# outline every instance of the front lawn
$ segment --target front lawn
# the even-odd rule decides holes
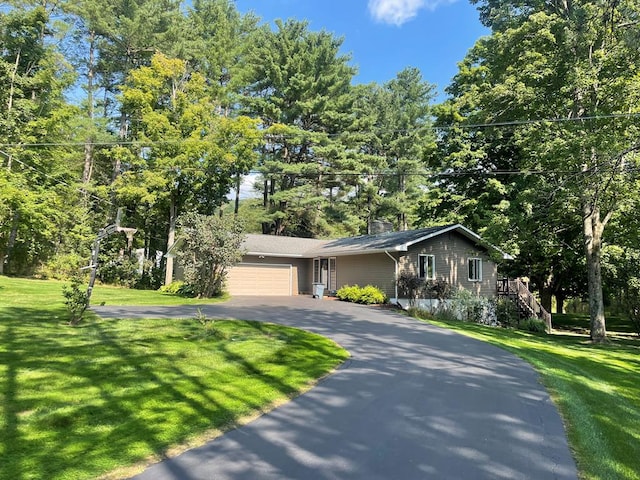
[[[0,479],[90,479],[120,468],[119,475],[129,475],[134,472],[125,468],[153,456],[158,457],[180,445],[195,445],[234,425],[244,417],[266,410],[305,389],[346,359],[348,353],[325,338],[295,329],[247,321],[217,321],[205,327],[196,319],[170,320],[102,320],[91,315],[78,327],[68,327],[59,282],[16,280],[0,276]]]
[[[96,285],[92,291],[91,305],[108,305],[121,306],[125,305],[158,306],[185,305],[218,303],[227,299],[227,297],[207,299],[189,298],[173,294],[165,293],[154,290],[139,290],[103,285]],[[35,299],[42,304],[60,301],[62,288],[67,282],[52,280],[40,280],[0,276],[0,305],[23,304],[29,304]]]
[[[532,364],[538,372],[564,418],[570,445],[574,453],[582,478],[595,480],[608,479],[640,479],[640,340],[617,340],[601,345],[592,345],[585,336],[532,334],[520,331],[488,327],[469,323],[433,321],[435,324],[490,343],[510,351]]]

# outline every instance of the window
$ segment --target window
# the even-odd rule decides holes
[[[431,280],[435,279],[435,255],[422,255],[422,254],[418,256],[418,273],[419,277],[424,279]]]
[[[482,259],[478,258],[468,258],[468,265],[469,281],[473,281],[478,282],[482,280]]]

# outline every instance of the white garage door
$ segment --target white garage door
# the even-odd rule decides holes
[[[245,264],[241,263],[230,270],[227,279],[227,289],[232,296],[252,295],[263,296],[288,296],[292,295],[292,269],[291,265],[266,264]]]

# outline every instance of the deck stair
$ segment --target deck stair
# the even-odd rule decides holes
[[[526,284],[519,279],[509,279],[506,278],[498,280],[497,291],[499,297],[507,298],[515,304],[518,312],[519,318],[523,319],[530,318],[537,318],[543,320],[547,326],[547,331],[551,332],[552,326],[551,319],[551,315],[540,303],[529,290]]]

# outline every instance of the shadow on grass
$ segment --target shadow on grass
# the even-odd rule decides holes
[[[0,451],[2,459],[1,479],[44,478],[90,478],[115,467],[135,463],[153,452],[162,456],[168,447],[187,441],[194,433],[227,426],[235,420],[239,410],[231,411],[220,402],[221,397],[234,398],[243,415],[264,405],[264,401],[238,388],[221,383],[214,388],[198,375],[189,371],[189,365],[179,361],[184,353],[173,348],[199,330],[195,322],[183,322],[165,338],[147,338],[144,331],[118,328],[118,322],[93,320],[76,327],[67,326],[65,309],[47,310],[48,316],[35,308],[5,308],[0,310],[0,335],[3,347],[0,351],[2,407]],[[257,365],[226,346],[215,347],[205,343],[206,348],[219,348],[225,362],[233,363],[240,376],[252,376],[260,387],[290,395],[296,388],[268,372],[268,366],[287,360],[285,351]],[[252,328],[271,335],[269,327],[256,323]]]

